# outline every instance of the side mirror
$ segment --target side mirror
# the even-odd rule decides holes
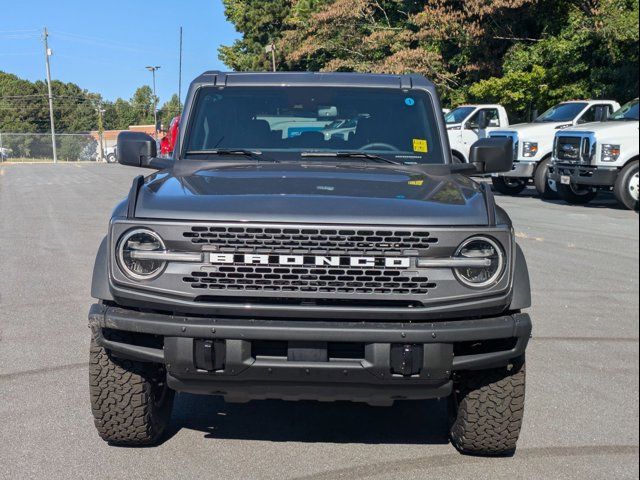
[[[608,106],[597,106],[596,109],[595,119],[598,123],[599,122],[607,121],[609,117],[610,112]]]
[[[165,159],[157,158],[157,145],[155,140],[150,136],[142,132],[135,132],[125,131],[118,134],[117,145],[117,159],[120,164],[130,166],[160,170],[166,168],[171,164],[171,160]]]
[[[513,167],[514,155],[513,142],[510,138],[502,137],[488,138],[479,140],[472,145],[470,151],[470,163],[474,164],[478,173],[483,174],[502,173],[511,171]]]
[[[478,129],[481,130],[485,130],[488,128],[489,124],[489,119],[486,111],[480,111],[478,115]]]

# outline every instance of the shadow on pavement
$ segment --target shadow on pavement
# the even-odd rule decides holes
[[[205,438],[251,440],[281,442],[311,442],[379,444],[383,443],[406,444],[448,444],[448,436],[446,400],[414,401],[397,402],[393,407],[372,407],[365,404],[344,402],[329,403],[313,402],[256,401],[246,404],[227,404],[219,397],[177,394],[168,439],[184,428],[205,433]]]
[[[600,192],[596,198],[588,204],[582,205],[570,205],[560,199],[547,199],[541,198],[535,188],[529,187],[515,197],[534,198],[546,203],[571,207],[578,209],[584,208],[591,209],[601,209],[605,208],[622,211],[628,210],[618,203],[613,194],[609,192]],[[494,190],[494,195],[498,198],[511,198],[511,196],[502,194]]]

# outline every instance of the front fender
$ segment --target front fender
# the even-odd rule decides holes
[[[532,302],[531,297],[530,279],[526,260],[523,252],[520,246],[516,244],[516,261],[514,277],[513,295],[510,307],[511,312],[525,309],[531,307]]]
[[[107,237],[104,237],[100,245],[95,260],[92,279],[91,292],[92,297],[99,300],[114,300],[109,287],[109,281],[108,258],[109,253],[108,248],[108,242]]]

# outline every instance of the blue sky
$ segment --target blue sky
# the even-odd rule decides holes
[[[42,28],[47,25],[50,33],[49,46],[53,50],[52,65],[52,79],[75,83],[110,100],[120,97],[129,99],[138,86],[151,83],[151,73],[145,70],[145,65],[161,65],[157,78],[157,91],[162,103],[178,90],[178,76],[179,26],[184,27],[183,97],[191,79],[206,70],[226,68],[218,58],[218,45],[232,43],[238,36],[233,26],[226,21],[221,0],[114,0],[98,2],[83,0],[22,0],[0,0],[0,70],[31,80],[45,79],[44,50],[42,42]]]

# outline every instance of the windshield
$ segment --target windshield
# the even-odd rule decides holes
[[[547,122],[572,122],[584,109],[588,105],[585,103],[577,103],[573,102],[571,103],[563,103],[555,106],[548,110],[537,118],[535,121],[536,123]]]
[[[475,107],[458,107],[453,110],[445,115],[445,122],[448,124],[458,124],[463,122],[475,109]]]
[[[217,159],[215,151],[244,149],[280,160],[316,159],[320,161],[327,156],[314,158],[313,153],[335,154],[349,152],[373,154],[403,163],[445,163],[432,104],[426,92],[365,88],[325,87],[207,87],[200,90],[188,129],[186,158],[209,159],[206,152],[211,152],[211,159]]]
[[[634,100],[626,104],[613,114],[610,118],[611,121],[619,121],[632,120],[639,121],[639,99]]]

